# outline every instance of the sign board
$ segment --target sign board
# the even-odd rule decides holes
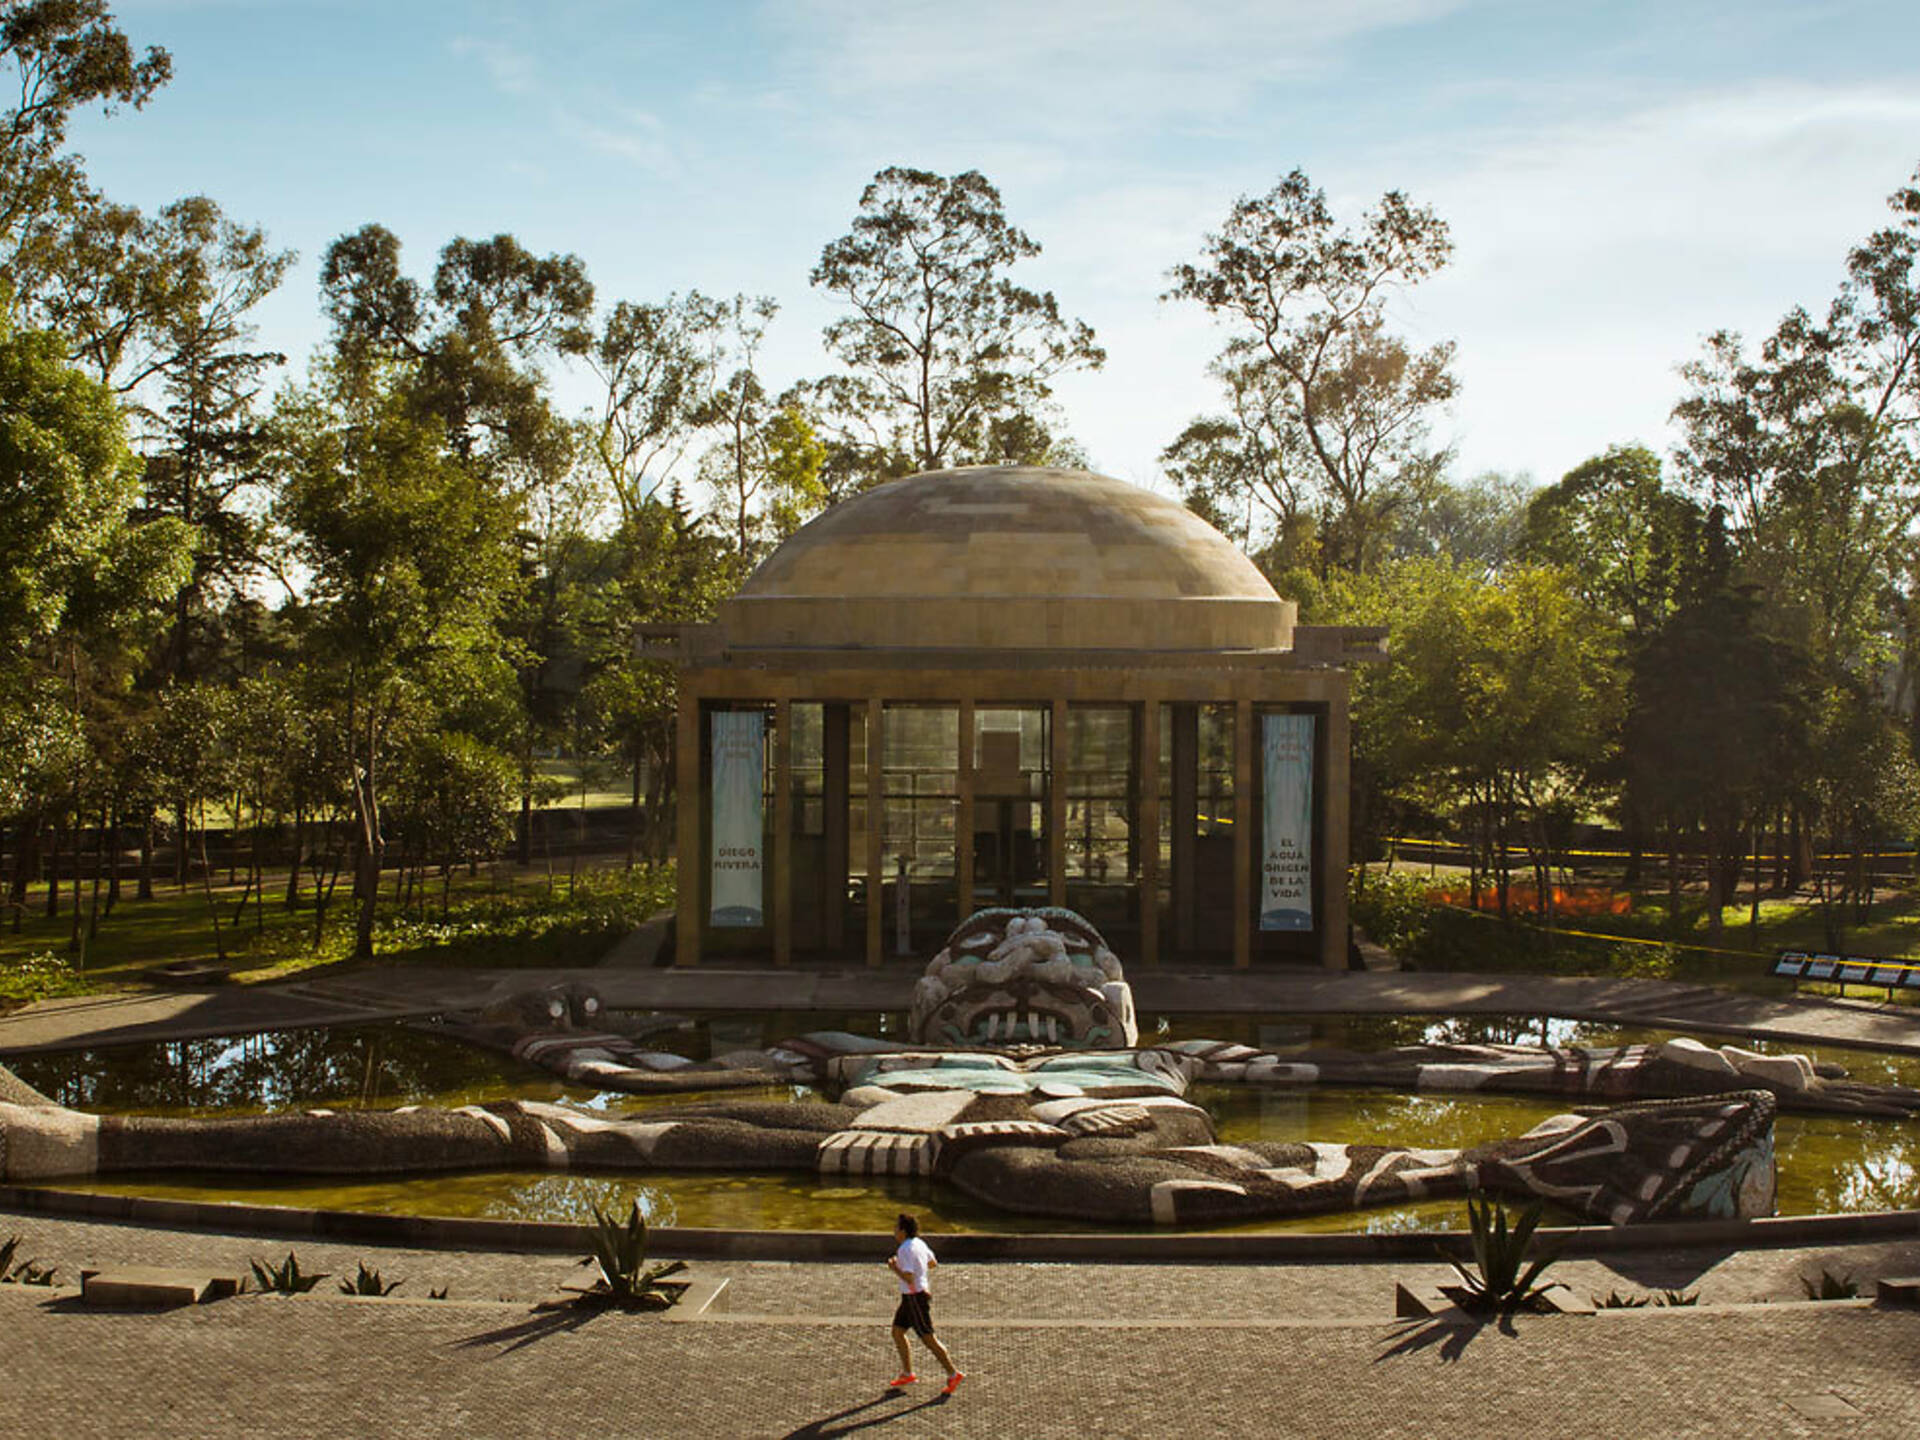
[[[765,715],[758,711],[715,711],[710,714],[712,793],[710,923],[716,927],[747,927],[763,925],[763,798]]]
[[[1268,714],[1262,716],[1263,809],[1259,928],[1264,931],[1305,931],[1313,929],[1312,868],[1313,762],[1315,716],[1308,714]]]

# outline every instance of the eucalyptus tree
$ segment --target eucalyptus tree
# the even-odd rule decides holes
[[[294,556],[310,575],[312,660],[331,669],[344,697],[341,750],[355,818],[356,955],[371,955],[379,876],[386,846],[381,807],[383,777],[397,724],[431,706],[451,704],[500,656],[500,618],[519,579],[515,538],[522,517],[517,498],[477,471],[435,416],[420,413],[408,368],[388,362],[323,370],[320,384],[284,397],[279,414],[277,516],[288,532]]]
[[[1005,272],[1040,252],[1040,246],[1007,220],[999,191],[976,170],[948,177],[921,170],[894,166],[878,172],[864,191],[849,233],[827,244],[811,274],[812,284],[846,304],[851,311],[824,328],[825,345],[848,369],[834,396],[840,408],[879,419],[883,428],[872,452],[882,459],[901,450],[922,470],[969,460],[990,449],[994,421],[1045,410],[1055,377],[1075,369],[1098,368],[1106,359],[1086,322],[1063,318],[1053,295],[1016,284]]]
[[[1235,403],[1227,423],[1250,426],[1242,450],[1257,461],[1235,478],[1250,504],[1272,507],[1281,496],[1311,495],[1320,510],[1323,563],[1360,571],[1380,561],[1387,527],[1437,481],[1451,457],[1431,441],[1430,416],[1455,393],[1451,342],[1418,351],[1388,331],[1385,311],[1388,298],[1443,268],[1452,253],[1448,227],[1434,212],[1390,191],[1356,228],[1340,229],[1323,192],[1296,168],[1264,196],[1236,199],[1221,230],[1205,237],[1199,261],[1174,266],[1167,298],[1194,300],[1232,325],[1232,333],[1214,368]],[[1295,499],[1283,505],[1283,519],[1298,507]]]
[[[16,304],[44,270],[41,250],[61,228],[61,213],[92,199],[79,158],[65,150],[68,125],[74,112],[96,104],[109,112],[125,104],[139,108],[172,76],[171,56],[157,46],[140,53],[117,26],[105,0],[5,0],[0,5],[0,80],[10,73],[17,89],[9,104],[0,111],[0,304]]]
[[[599,383],[601,395],[588,423],[593,437],[592,452],[599,475],[616,500],[621,525],[631,525],[689,445],[709,422],[714,376],[720,357],[719,341],[730,304],[693,291],[657,302],[618,301],[603,317],[583,357]]]
[[[397,374],[415,414],[438,422],[455,456],[464,463],[500,466],[535,443],[553,422],[543,365],[560,354],[582,354],[590,347],[593,287],[577,255],[535,256],[507,233],[478,241],[457,237],[442,248],[429,287],[404,275],[398,238],[380,225],[368,225],[330,244],[321,263],[323,306],[334,327],[334,347],[345,369],[364,372],[395,361],[407,362]]]

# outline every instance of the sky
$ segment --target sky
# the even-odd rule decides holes
[[[1013,273],[1093,325],[1109,363],[1056,386],[1068,429],[1103,472],[1164,489],[1157,456],[1192,417],[1218,405],[1206,367],[1226,336],[1197,305],[1161,301],[1170,266],[1195,257],[1237,196],[1264,193],[1297,166],[1353,221],[1390,189],[1430,206],[1452,227],[1453,265],[1395,302],[1393,324],[1414,343],[1456,342],[1460,396],[1434,429],[1457,450],[1456,474],[1525,473],[1544,484],[1614,443],[1670,448],[1680,366],[1722,327],[1759,339],[1794,305],[1823,309],[1841,281],[1848,249],[1889,219],[1884,200],[1920,166],[1920,6],[1905,0],[1596,3],[1508,0],[713,0],[119,0],[115,11],[132,40],[172,51],[176,78],[141,111],[79,120],[72,137],[107,194],[148,208],[200,193],[301,256],[286,285],[258,311],[260,340],[302,361],[325,337],[315,277],[327,243],[371,221],[398,234],[410,272],[425,279],[446,240],[511,232],[532,250],[582,256],[604,305],[688,290],[771,295],[780,303],[763,367],[772,388],[832,369],[818,337],[838,309],[806,279],[823,246],[847,230],[867,180],[887,165],[984,174],[1043,253]],[[585,403],[584,381],[561,381],[562,400]]]

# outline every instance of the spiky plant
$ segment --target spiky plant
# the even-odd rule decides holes
[[[295,1253],[290,1251],[284,1262],[277,1266],[270,1266],[258,1260],[250,1260],[253,1279],[256,1287],[263,1292],[286,1294],[301,1294],[309,1292],[328,1276],[326,1272],[316,1273],[302,1273]]]
[[[1504,1314],[1529,1304],[1561,1282],[1535,1283],[1546,1269],[1558,1259],[1559,1245],[1548,1248],[1528,1262],[1532,1239],[1544,1208],[1540,1200],[1528,1204],[1510,1224],[1506,1209],[1492,1200],[1470,1196],[1467,1203],[1474,1267],[1471,1271],[1450,1256],[1446,1257],[1461,1278],[1466,1293],[1465,1308]]]
[[[1645,1308],[1652,1303],[1652,1296],[1642,1296],[1626,1295],[1614,1291],[1604,1297],[1594,1296],[1595,1308],[1609,1309]]]
[[[380,1270],[370,1270],[363,1261],[358,1263],[357,1275],[351,1281],[343,1279],[339,1282],[339,1289],[342,1294],[353,1296],[383,1297],[390,1294],[402,1284],[401,1280],[384,1282]]]
[[[582,1259],[581,1265],[599,1265],[600,1277],[591,1288],[578,1292],[584,1302],[610,1304],[626,1309],[664,1310],[677,1301],[679,1286],[666,1286],[659,1282],[686,1269],[685,1261],[675,1261],[650,1268],[646,1266],[647,1226],[636,1200],[624,1224],[593,1206],[593,1219],[588,1231],[592,1253]]]

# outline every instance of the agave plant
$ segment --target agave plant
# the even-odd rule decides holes
[[[646,1266],[647,1225],[636,1200],[623,1224],[594,1206],[589,1236],[592,1253],[581,1260],[582,1265],[599,1265],[600,1277],[592,1287],[578,1292],[584,1302],[610,1304],[626,1309],[662,1310],[677,1302],[679,1287],[660,1284],[666,1277],[686,1270],[685,1261],[675,1261],[650,1268]]]
[[[1504,1314],[1527,1305],[1561,1282],[1535,1283],[1546,1269],[1558,1259],[1558,1245],[1536,1255],[1528,1266],[1530,1246],[1544,1206],[1538,1200],[1529,1204],[1510,1225],[1506,1210],[1494,1201],[1468,1197],[1468,1213],[1474,1264],[1473,1270],[1446,1256],[1460,1276],[1466,1292],[1465,1308]]]
[[[340,1293],[352,1296],[383,1297],[390,1294],[402,1284],[401,1279],[386,1283],[378,1269],[370,1270],[363,1261],[358,1263],[357,1275],[350,1281],[343,1279],[339,1282]]]
[[[1597,1309],[1619,1309],[1642,1308],[1649,1306],[1652,1302],[1652,1297],[1647,1295],[1629,1295],[1614,1291],[1604,1297],[1594,1296],[1594,1302]]]
[[[250,1261],[253,1279],[257,1288],[265,1292],[285,1294],[301,1294],[312,1290],[327,1277],[327,1273],[302,1273],[295,1254],[290,1251],[282,1264],[271,1267],[258,1260]]]

